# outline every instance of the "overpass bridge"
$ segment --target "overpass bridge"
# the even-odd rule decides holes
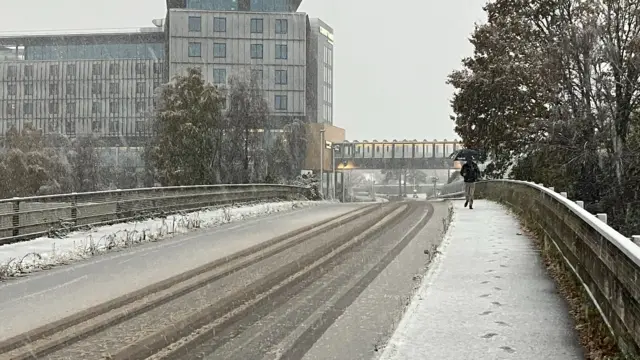
[[[453,152],[462,148],[462,143],[458,141],[440,140],[406,140],[397,140],[387,141],[367,140],[338,143],[334,143],[334,153],[337,169],[347,168],[352,169],[373,169],[396,168],[431,169],[448,169],[454,167],[454,162],[449,157]]]
[[[147,359],[149,354],[180,359],[199,354],[208,358],[231,359],[267,358],[279,353],[286,359],[356,359],[382,352],[380,360],[503,359],[585,359],[575,329],[593,329],[611,337],[631,360],[640,357],[640,241],[618,233],[606,224],[606,214],[593,215],[584,210],[581,202],[569,200],[564,192],[523,181],[495,180],[476,184],[477,203],[474,210],[462,207],[462,184],[458,182],[442,186],[442,197],[454,199],[451,211],[444,202],[406,201],[375,206],[331,203],[313,207],[314,211],[294,212],[194,233],[153,243],[75,266],[61,267],[14,282],[0,283],[0,358],[31,358],[36,351],[58,359],[101,358],[108,348],[115,359]],[[110,213],[124,220],[133,209],[172,211],[269,198],[293,196],[306,189],[293,186],[246,184],[238,185],[171,187],[6,199],[8,226],[20,231],[34,225],[35,214],[52,212],[79,222],[97,215],[83,211],[88,206],[111,207]],[[539,253],[552,268],[574,278],[561,284],[584,292],[579,301],[570,303],[572,312],[588,316],[575,325],[555,285],[546,274]],[[38,238],[39,246],[58,251],[61,238]],[[523,232],[520,222],[540,240],[537,248]],[[128,230],[120,230],[124,246],[131,247]],[[406,301],[419,281],[420,286],[405,312]],[[382,333],[397,325],[397,329],[388,342]],[[142,319],[151,332],[139,333]],[[100,305],[106,301],[116,311],[110,312]],[[228,216],[227,212],[207,211],[218,216]],[[137,234],[140,223],[134,223],[131,232]],[[25,253],[34,251],[26,240]],[[16,254],[2,245],[5,255]],[[49,224],[51,217],[45,217],[40,224]],[[22,263],[15,269],[25,271]]]

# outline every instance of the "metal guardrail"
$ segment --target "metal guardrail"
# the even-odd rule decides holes
[[[212,185],[144,188],[54,195],[6,199],[0,200],[0,245],[17,242],[51,234],[55,230],[62,228],[72,230],[87,226],[105,225],[183,211],[196,210],[216,205],[280,198],[287,198],[308,194],[309,188],[286,185],[258,184],[239,184],[237,185]]]
[[[634,239],[622,235],[575,202],[568,199],[565,193],[559,193],[554,190],[535,183],[512,180],[479,181],[476,185],[476,197],[493,200],[506,204],[524,220],[527,226],[537,233],[547,249],[551,249],[560,261],[564,261],[582,285],[612,333],[621,350],[631,358],[640,358],[640,244],[634,243]],[[462,184],[449,184],[440,196],[450,198],[463,196]]]

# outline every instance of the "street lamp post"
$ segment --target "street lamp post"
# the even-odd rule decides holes
[[[336,183],[337,177],[335,159],[335,152],[339,150],[339,145],[336,145],[332,147],[332,166],[333,180],[334,180],[332,188],[333,188],[333,198],[335,201],[336,195]]]
[[[324,159],[324,155],[325,141],[324,139],[325,129],[321,129],[320,132],[320,143],[321,147],[320,152],[320,193],[323,198],[324,196],[324,186],[323,182],[324,173],[323,175]]]
[[[342,202],[346,202],[345,183],[345,171],[343,167],[341,174],[342,190]]]

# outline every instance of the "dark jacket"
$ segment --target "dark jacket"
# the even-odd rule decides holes
[[[475,182],[479,180],[480,176],[480,171],[478,167],[475,163],[471,162],[467,162],[462,166],[461,170],[461,174],[464,178],[464,182]]]

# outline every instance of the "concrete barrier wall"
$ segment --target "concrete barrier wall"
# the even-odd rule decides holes
[[[528,227],[536,232],[547,247],[556,248],[580,280],[590,292],[593,301],[610,327],[621,349],[632,358],[640,357],[640,246],[634,244],[632,240],[620,234],[572,201],[548,188],[531,183],[509,180],[496,180],[477,183],[476,197],[489,199],[505,204],[518,214]]]

